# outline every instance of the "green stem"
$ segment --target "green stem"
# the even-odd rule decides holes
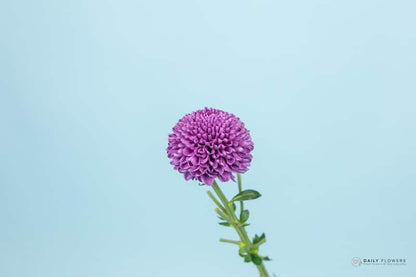
[[[207,191],[208,196],[210,197],[217,206],[222,212],[226,213],[226,211],[224,207],[219,202],[211,192],[212,191]]]
[[[220,217],[227,221],[230,225],[234,225],[234,221],[228,217],[226,213],[223,213],[220,209],[216,208],[215,211]]]
[[[215,180],[212,186],[212,187],[215,192],[225,208],[226,212],[236,224],[234,226],[237,232],[240,237],[241,241],[251,249],[255,249],[249,238],[244,226],[239,225],[238,222],[239,222],[231,206],[230,205],[228,200],[216,182]],[[261,277],[269,277],[269,276],[263,262],[259,265],[256,265]]]
[[[265,267],[263,262],[259,265],[257,265],[258,270],[260,274],[260,277],[269,277],[268,273]]]
[[[218,241],[223,242],[230,243],[240,245],[240,241],[231,240],[220,238],[220,240]]]
[[[242,190],[242,185],[241,174],[239,173],[237,173],[237,177],[238,187],[239,194]],[[244,206],[243,201],[240,201],[240,212],[241,214],[244,209]]]

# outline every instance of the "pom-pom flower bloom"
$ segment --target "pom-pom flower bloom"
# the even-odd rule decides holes
[[[244,206],[244,202],[259,198],[261,194],[255,190],[249,189],[243,190],[241,174],[247,171],[252,159],[251,152],[254,148],[249,132],[241,121],[233,114],[212,108],[205,108],[186,115],[173,127],[173,133],[169,134],[167,152],[168,157],[175,170],[183,174],[186,180],[196,179],[212,188],[218,198],[218,200],[210,190],[206,192],[216,206],[215,211],[221,220],[220,225],[228,227],[232,227],[236,230],[240,240],[220,239],[221,242],[230,243],[239,246],[238,254],[247,262],[255,264],[261,277],[270,277],[263,262],[270,260],[267,256],[260,256],[259,251],[259,246],[266,242],[265,234],[257,235],[251,240],[245,228],[250,215],[249,211]],[[229,201],[216,182],[216,178],[224,182],[235,179],[233,173],[237,175],[238,193]],[[237,209],[235,202],[240,202],[239,215],[236,215]]]
[[[211,186],[216,178],[224,182],[234,179],[233,173],[243,173],[247,171],[253,156],[250,153],[254,147],[249,132],[245,127],[243,122],[233,114],[220,110],[212,108],[205,108],[186,115],[173,127],[173,133],[169,134],[169,139],[167,153],[175,170],[183,174],[186,180],[197,180]]]

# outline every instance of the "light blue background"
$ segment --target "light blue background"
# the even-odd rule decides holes
[[[268,241],[261,251],[273,259],[266,267],[279,277],[324,276],[351,277],[416,276],[416,231],[415,184],[416,130],[415,125],[416,27],[415,1],[43,1],[7,0],[0,3],[0,277],[92,276],[258,276],[255,267],[242,262],[234,246],[218,243],[218,237],[237,238],[233,231],[219,226],[205,188],[184,180],[171,166],[166,156],[167,136],[173,126],[184,114],[206,106],[220,108],[238,115],[246,124],[255,143],[254,158],[250,169],[243,177],[246,186],[261,191],[263,197],[247,205],[253,214],[249,234],[266,232]],[[351,258],[407,258],[407,266],[351,266]],[[234,182],[221,185],[230,197],[237,190]]]

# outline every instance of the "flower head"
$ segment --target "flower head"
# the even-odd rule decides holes
[[[250,153],[254,147],[249,132],[239,118],[232,114],[213,108],[205,108],[186,115],[173,127],[173,133],[169,134],[169,140],[167,153],[175,170],[183,173],[186,180],[198,180],[208,185],[212,185],[216,177],[223,182],[235,179],[232,173],[243,173],[247,171],[253,156]]]

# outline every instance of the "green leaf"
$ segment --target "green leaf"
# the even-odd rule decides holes
[[[244,223],[245,222],[248,220],[249,216],[249,210],[243,210],[240,215],[240,222]]]
[[[262,260],[266,261],[270,261],[271,259],[267,256],[266,256],[262,258],[264,259]]]
[[[244,190],[239,193],[232,198],[231,202],[238,201],[252,200],[255,199],[259,198],[261,195],[260,193],[254,190],[248,189],[250,190]]]
[[[199,186],[205,186],[205,184],[203,183],[198,183]]]
[[[219,222],[219,224],[223,226],[230,227],[231,226],[230,223],[226,222]]]
[[[216,216],[221,220],[226,221],[226,219],[221,216]]]
[[[262,263],[262,259],[259,255],[255,254],[251,254],[251,258],[254,264],[259,265]]]
[[[265,239],[265,235],[263,232],[261,236],[258,236],[257,233],[253,239],[253,244],[256,244],[262,240]]]
[[[252,261],[251,256],[250,255],[246,255],[245,257],[244,255],[244,262],[248,262],[247,263]]]
[[[232,208],[235,213],[236,210],[236,206],[234,202],[232,202]]]

